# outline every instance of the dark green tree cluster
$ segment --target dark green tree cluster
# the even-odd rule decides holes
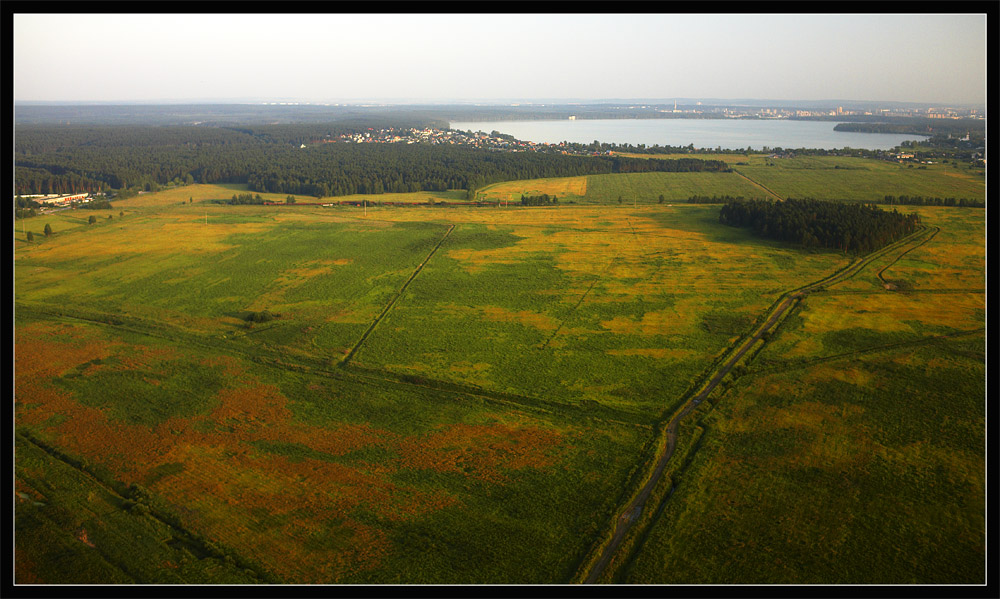
[[[522,195],[520,199],[521,206],[545,206],[558,204],[558,198],[554,195],[543,194],[539,195],[529,196]]]
[[[719,222],[736,227],[749,227],[760,236],[810,247],[821,247],[862,254],[879,249],[915,231],[919,223],[917,214],[904,214],[884,211],[871,204],[846,203],[805,199],[790,199],[783,201],[759,200],[729,201],[720,209]]]
[[[18,219],[34,217],[37,214],[36,209],[42,207],[39,203],[30,198],[25,198],[18,195],[15,199],[15,218]]]
[[[265,204],[265,201],[260,194],[253,195],[253,194],[248,193],[246,194],[234,194],[230,200],[226,201],[226,204],[233,205],[261,205]]]
[[[714,160],[705,160],[693,158],[665,159],[648,160],[616,156],[610,158],[613,173],[665,172],[730,172],[731,168],[724,161]]]
[[[985,201],[966,198],[959,198],[949,197],[945,198],[937,197],[932,197],[912,196],[902,195],[897,197],[892,195],[885,195],[882,203],[890,205],[938,206],[966,207],[985,208]]]
[[[746,199],[741,196],[732,196],[728,195],[716,196],[717,195],[709,196],[692,195],[688,198],[687,203],[694,204],[722,204],[733,201],[742,201]]]

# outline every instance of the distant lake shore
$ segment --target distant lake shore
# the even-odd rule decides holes
[[[890,150],[905,141],[926,139],[922,135],[834,131],[838,121],[812,121],[781,119],[601,119],[450,122],[451,129],[491,132],[495,130],[522,140],[543,143],[558,143],[563,142],[590,143],[596,140],[602,143],[685,146],[692,145],[696,148],[729,150],[775,148],[793,149],[802,148],[829,149],[852,148],[874,150]]]

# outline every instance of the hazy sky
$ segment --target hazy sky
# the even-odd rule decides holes
[[[14,19],[14,101],[115,101],[256,99],[326,101],[369,99],[404,100],[571,98],[738,98],[800,100],[839,99],[985,104],[986,70],[986,20],[984,15],[507,15],[279,15],[93,15],[15,14]]]

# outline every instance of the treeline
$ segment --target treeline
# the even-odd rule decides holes
[[[558,198],[554,195],[550,196],[549,194],[540,194],[542,195],[528,196],[522,195],[520,199],[521,206],[542,206],[558,204]]]
[[[265,204],[265,200],[258,194],[255,195],[247,193],[248,194],[234,194],[230,200],[226,200],[225,203],[229,205],[261,205]],[[221,200],[217,200],[216,203],[221,203]]]
[[[19,126],[15,146],[15,193],[66,193],[132,189],[157,190],[161,185],[194,183],[245,183],[252,191],[314,196],[318,197],[395,192],[440,191],[451,189],[474,190],[493,183],[521,179],[613,173],[727,171],[725,162],[687,158],[672,160],[649,160],[612,156],[571,156],[554,149],[550,152],[495,152],[460,146],[417,144],[314,144],[302,149],[300,141],[356,130],[368,121],[322,125],[272,125],[219,127]]]
[[[846,203],[805,199],[790,199],[783,201],[764,200],[732,200],[720,208],[719,222],[730,226],[749,227],[759,236],[811,247],[831,248],[853,253],[868,253],[890,244],[914,232],[919,224],[919,217],[915,214],[904,214],[884,211],[871,204]]]
[[[734,201],[743,201],[746,199],[741,196],[732,196],[728,195],[716,196],[703,196],[695,195],[688,198],[687,203],[694,204],[722,204]],[[758,198],[751,198],[751,200],[755,200]]]
[[[979,208],[985,208],[985,202],[982,200],[949,197],[945,198],[937,197],[932,197],[912,196],[902,195],[897,197],[892,195],[885,195],[882,204],[892,205],[933,206],[970,207]]]
[[[85,209],[98,210],[108,210],[113,208],[113,207],[110,201],[106,199],[98,199],[83,203],[78,207]]]

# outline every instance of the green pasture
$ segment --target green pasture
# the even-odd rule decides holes
[[[699,375],[732,340],[749,331],[758,313],[798,280],[821,278],[847,262],[843,256],[825,251],[807,254],[780,244],[755,241],[742,230],[718,226],[711,207],[686,205],[631,214],[613,212],[602,231],[589,219],[579,230],[512,225],[508,227],[460,224],[355,356],[358,363],[396,372],[463,383],[491,391],[535,397],[564,404],[612,410],[643,419],[654,419],[673,407]]]
[[[654,204],[659,202],[659,197],[664,195],[664,202],[686,202],[691,196],[726,196],[750,198],[755,197],[770,197],[766,192],[734,173],[697,172],[667,173],[655,172],[653,173],[633,173],[602,175],[592,175],[588,177],[587,194],[583,201],[590,203],[618,205],[618,198],[622,198],[622,204],[637,203],[644,204]]]
[[[278,223],[259,207],[253,210],[239,208],[211,216],[207,225],[196,218],[136,218],[116,226],[94,225],[92,229],[75,231],[61,248],[53,244],[19,256],[15,277],[16,300],[60,311],[74,307],[153,322],[180,324],[192,331],[214,336],[224,335],[233,342],[250,347],[273,344],[295,353],[329,357],[349,349],[445,231],[444,227],[417,223],[377,224],[290,221]],[[244,318],[251,312],[264,310],[281,315],[273,321],[249,328]]]
[[[809,197],[819,199],[882,202],[886,195],[900,196],[949,197],[985,200],[985,180],[974,171],[949,164],[910,165],[862,158],[803,156],[802,157],[769,159],[764,162],[756,160],[745,166],[733,165],[736,170],[752,180],[769,188],[783,198],[802,198]]]
[[[942,342],[897,352],[740,379],[705,420],[704,443],[622,582],[635,584],[696,584],[724,582],[734,584],[977,584],[985,583],[984,510],[984,342],[981,338]],[[854,380],[836,376],[847,367]]]

